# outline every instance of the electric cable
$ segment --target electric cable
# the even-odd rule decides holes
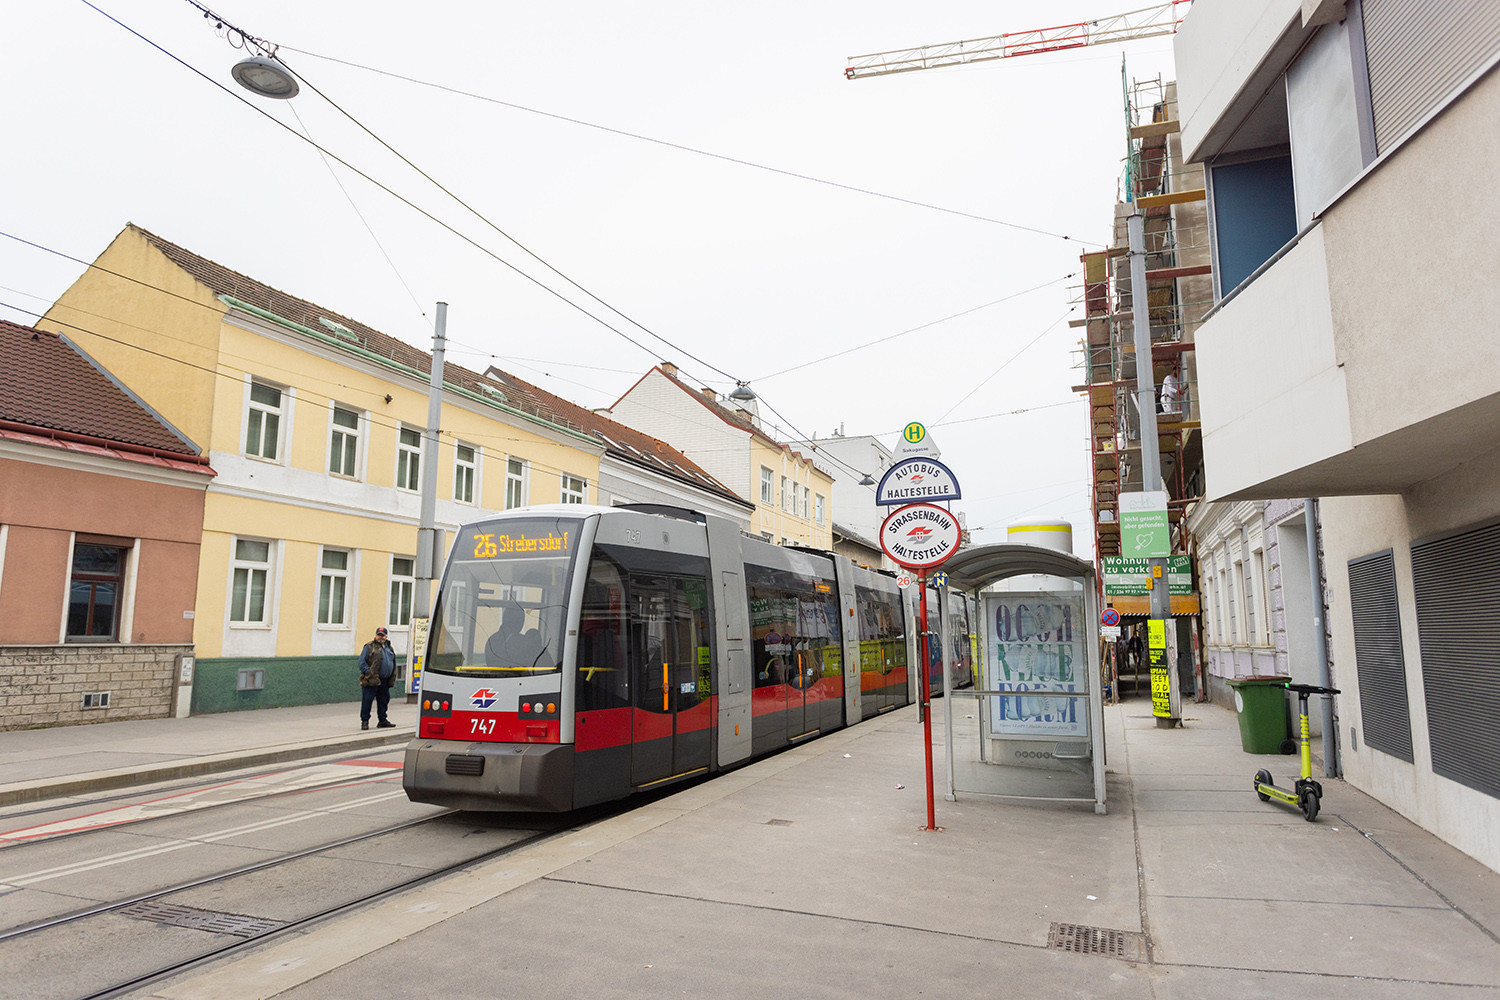
[[[753,169],[938,212],[1088,246],[1104,247],[1108,244],[1084,240],[1034,227],[898,196],[710,151],[519,104],[432,82],[359,63],[286,45],[280,47],[289,51],[422,86],[544,117]]]
[[[96,6],[88,0],[79,0],[86,6],[256,112],[366,180],[410,208],[515,273],[617,335],[659,361],[665,359],[612,324],[503,258],[490,249],[429,212],[341,157],[298,132],[293,128],[152,40]]]

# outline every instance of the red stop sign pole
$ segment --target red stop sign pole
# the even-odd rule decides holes
[[[927,809],[927,825],[924,830],[936,831],[932,738],[930,691],[928,668],[930,662],[926,583],[926,570],[918,570],[919,596],[921,703],[924,730],[924,741]]]
[[[946,561],[957,550],[961,537],[961,525],[949,511],[931,504],[917,503],[899,508],[887,516],[880,529],[880,539],[883,550],[898,564],[917,571],[919,591],[919,665],[920,689],[919,702],[924,730],[924,750],[927,804],[927,824],[925,830],[936,831],[932,741],[931,704],[928,670],[930,659],[930,639],[927,621],[926,571]]]

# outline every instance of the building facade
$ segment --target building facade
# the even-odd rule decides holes
[[[0,728],[12,729],[169,716],[178,710],[179,680],[194,670],[194,609],[205,492],[214,474],[203,453],[73,343],[55,334],[0,321],[0,368],[7,382],[0,394]]]
[[[597,503],[606,441],[549,407],[545,394],[517,379],[489,377],[445,364],[439,442],[435,456],[425,446],[431,355],[340,314],[231,270],[130,225],[49,311],[40,325],[68,333],[205,452],[217,475],[204,504],[191,639],[198,657],[191,705],[200,712],[344,700],[358,697],[353,658],[378,625],[388,626],[397,653],[406,654],[412,619],[426,612],[415,604],[423,463],[437,462],[436,523],[451,539],[458,525],[489,512],[532,504]],[[631,474],[693,498],[730,494],[692,466],[674,480],[638,463]]]
[[[1475,187],[1500,156],[1500,6],[1391,0],[1198,0],[1175,40],[1184,156],[1205,167],[1215,272],[1214,305],[1197,336],[1204,456],[1211,498],[1235,502],[1318,496],[1327,583],[1340,760],[1347,780],[1490,866],[1500,867],[1500,595],[1500,343],[1493,331],[1500,286],[1482,278],[1500,220],[1500,203]]]
[[[682,382],[674,365],[665,363],[652,369],[604,412],[612,419],[660,438],[669,439],[708,474],[756,507],[748,531],[780,544],[800,544],[826,550],[833,548],[831,504],[834,477],[809,458],[773,438],[762,429],[752,401],[737,407],[724,404],[710,388],[695,389]]]

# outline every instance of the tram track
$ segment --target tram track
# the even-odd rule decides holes
[[[154,912],[184,911],[239,919],[240,929],[225,930],[223,921],[194,924],[165,919],[157,925],[210,931],[220,943],[182,958],[181,954],[141,972],[135,959],[151,953],[148,949],[126,947],[106,963],[126,976],[101,987],[97,983],[70,985],[54,995],[60,999],[117,997],[201,965],[260,945],[272,938],[458,873],[473,865],[499,858],[580,825],[580,816],[550,818],[537,830],[534,816],[486,828],[495,832],[521,834],[515,839],[351,896],[344,893],[308,912],[290,914],[284,919],[259,919],[233,913],[214,913],[168,902],[174,897],[205,895],[201,890],[220,888],[278,868],[288,868],[355,845],[398,836],[446,822],[464,814],[454,810],[391,825],[206,876],[46,918],[0,932],[0,948],[23,948],[22,954],[40,956],[68,950],[71,939],[109,940],[111,922],[132,919],[152,922]],[[244,905],[233,906],[236,900],[230,888],[230,905],[238,909],[253,909],[252,894],[240,898]],[[118,923],[113,924],[115,936],[121,936]],[[225,934],[236,936],[236,940],[222,941]]]
[[[40,836],[9,839],[13,834],[25,832],[35,827],[19,828],[0,834],[0,854],[44,842],[52,843],[109,830],[135,829],[139,824],[170,820],[190,811],[197,816],[237,806],[263,805],[274,800],[323,791],[332,791],[378,781],[393,780],[392,776],[352,773],[348,778],[281,788],[268,788],[261,794],[194,805],[191,809],[160,813],[88,828]],[[233,784],[247,784],[309,768],[347,766],[377,756],[370,754],[353,754],[305,764],[297,768],[275,768],[232,777],[222,776],[206,783],[201,778],[175,782],[159,791],[160,795],[137,804],[148,804],[208,791]],[[77,802],[62,804],[54,802],[42,807],[3,814],[3,821],[9,823],[19,819],[56,813],[81,804]],[[108,806],[139,799],[142,792],[135,791],[89,799],[88,805]]]

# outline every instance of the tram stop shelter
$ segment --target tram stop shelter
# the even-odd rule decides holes
[[[1106,812],[1098,595],[1093,564],[1062,551],[1033,545],[1004,543],[961,549],[942,565],[949,584],[939,591],[948,801],[967,795],[1059,802],[1092,802],[1096,813]],[[978,637],[978,652],[968,677],[955,669],[957,642],[950,606],[954,590],[968,592],[977,599],[969,630]],[[1026,576],[1008,589],[981,592],[982,588]]]

